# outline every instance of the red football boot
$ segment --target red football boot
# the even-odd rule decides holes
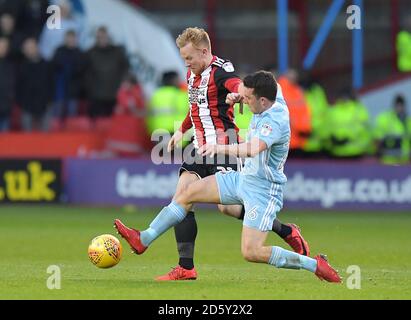
[[[310,251],[308,243],[307,243],[303,237],[302,237],[300,228],[297,225],[293,224],[288,224],[288,226],[290,226],[292,230],[291,234],[284,238],[284,241],[291,246],[291,247],[296,253],[307,256],[310,256]]]
[[[185,280],[196,280],[197,278],[197,273],[195,269],[195,268],[188,270],[178,265],[165,275],[161,276],[159,276],[154,280],[161,281],[166,281]]]
[[[331,267],[327,260],[326,256],[325,256],[321,254],[314,257],[317,261],[317,268],[315,272],[315,274],[321,281],[325,280],[329,282],[337,283],[341,283],[343,281],[342,280],[337,271]]]
[[[126,227],[118,218],[114,222],[114,226],[118,231],[119,234],[128,242],[131,247],[133,252],[137,254],[142,254],[147,248],[147,247],[143,245],[140,239],[140,231]]]

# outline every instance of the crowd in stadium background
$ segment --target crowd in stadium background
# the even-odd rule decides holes
[[[137,78],[131,71],[130,62],[121,43],[115,45],[110,39],[110,29],[102,25],[96,31],[94,45],[89,49],[79,48],[79,39],[82,35],[82,21],[71,12],[71,2],[66,0],[56,1],[62,9],[62,29],[57,31],[46,28],[48,0],[2,0],[0,4],[0,131],[7,132],[37,130],[51,132],[79,130],[94,130],[96,125],[106,128],[117,142],[108,146],[111,155],[136,156],[146,153],[151,149],[150,136],[156,129],[161,128],[173,132],[175,121],[184,119],[188,104],[184,81],[175,69],[164,73],[158,88],[151,96],[145,95]],[[406,163],[410,162],[411,128],[411,115],[407,113],[407,107],[411,102],[403,97],[404,92],[398,92],[389,109],[379,114],[375,119],[371,119],[369,111],[360,101],[348,78],[338,85],[330,86],[321,74],[291,69],[279,75],[274,64],[250,65],[239,63],[236,71],[241,76],[261,68],[274,72],[283,89],[290,110],[292,134],[290,157],[329,157],[346,159],[378,157],[385,163]],[[395,37],[396,51],[396,69],[385,73],[386,79],[398,73],[407,74],[411,69],[411,11],[409,17],[402,18]],[[235,107],[238,127],[246,130],[251,114],[248,109],[241,115]],[[135,5],[155,9],[156,5],[147,1],[129,1]],[[175,5],[175,9],[187,2],[178,0]],[[218,48],[223,46],[217,40],[215,54],[219,55]],[[232,59],[237,68],[236,57],[222,57]],[[290,6],[298,7],[295,1],[290,1]],[[159,8],[165,1],[156,1]],[[125,149],[120,148],[128,143]]]

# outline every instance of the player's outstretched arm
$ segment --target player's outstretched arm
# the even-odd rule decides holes
[[[179,129],[173,135],[168,143],[167,150],[169,152],[171,152],[175,147],[183,138],[184,134],[190,129],[191,129],[193,125],[191,119],[190,114],[190,110],[189,110]]]
[[[249,142],[239,144],[227,145],[212,145],[206,144],[199,148],[198,153],[203,156],[208,156],[212,157],[216,154],[224,154],[229,155],[235,157],[245,158],[254,157],[268,148],[265,142],[254,136]]]

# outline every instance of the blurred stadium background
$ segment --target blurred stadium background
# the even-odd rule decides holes
[[[235,0],[129,0],[0,0],[0,211],[0,241],[7,244],[0,263],[2,279],[0,298],[111,298],[166,299],[175,297],[192,299],[233,298],[267,299],[280,298],[409,298],[411,251],[411,8],[410,0],[257,0],[251,1]],[[160,207],[168,203],[175,190],[178,164],[156,165],[150,155],[153,145],[150,136],[157,129],[175,130],[175,121],[184,119],[187,112],[187,95],[184,79],[186,70],[174,42],[176,36],[188,26],[203,27],[210,33],[214,54],[232,61],[239,76],[261,69],[272,71],[282,85],[291,115],[292,138],[290,156],[285,170],[289,180],[281,219],[300,223],[315,252],[325,250],[343,271],[350,265],[360,265],[364,276],[361,291],[331,288],[306,280],[306,275],[276,272],[273,277],[272,269],[245,265],[241,260],[239,248],[240,224],[218,215],[215,209],[207,207],[204,215],[198,213],[200,231],[196,256],[201,278],[197,283],[178,288],[169,285],[159,288],[148,280],[175,263],[177,256],[172,233],[152,249],[158,252],[136,261],[126,253],[122,264],[110,271],[97,270],[87,261],[86,246],[94,235],[111,232],[112,219],[118,216],[137,224],[147,223]],[[45,285],[47,265],[61,265],[66,290],[50,292]],[[346,11],[351,4],[361,8],[361,28],[350,30],[346,22],[352,15]],[[61,13],[61,29],[49,29],[56,11],[46,12],[49,5],[58,5]],[[250,115],[247,111],[236,118],[240,129],[246,129]],[[281,285],[267,288],[258,283],[270,277]],[[143,272],[135,272],[137,262]],[[212,291],[206,281],[217,289]]]

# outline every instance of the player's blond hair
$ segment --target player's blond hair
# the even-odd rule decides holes
[[[192,43],[193,46],[197,48],[201,48],[205,46],[207,48],[211,51],[211,44],[210,39],[208,34],[204,29],[196,27],[191,27],[187,28],[177,37],[176,42],[177,46],[179,49],[185,46],[189,43]]]

